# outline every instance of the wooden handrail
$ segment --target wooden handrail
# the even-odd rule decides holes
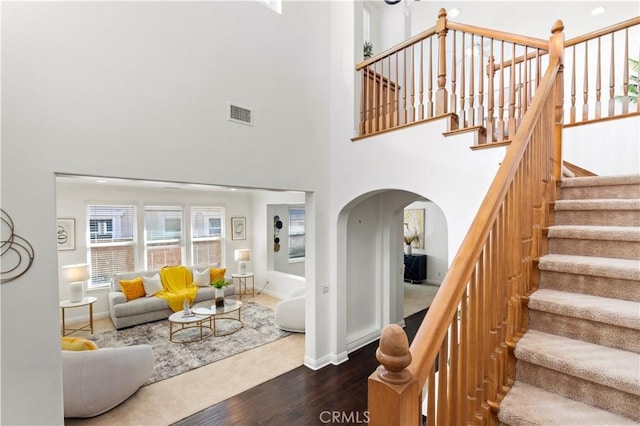
[[[565,48],[573,46],[586,41],[590,40],[637,25],[640,25],[640,16],[638,16],[608,27],[585,34],[568,40],[565,43]]]
[[[357,64],[356,67],[356,71],[358,71],[365,67],[382,59],[384,59],[393,54],[401,51],[407,47],[415,44],[435,34],[435,26],[434,26],[389,49],[370,58]]]
[[[546,51],[548,48],[548,40],[540,39],[511,33],[502,31],[489,29],[481,27],[448,21],[447,22],[447,29],[456,30],[499,40],[515,44],[533,47]]]

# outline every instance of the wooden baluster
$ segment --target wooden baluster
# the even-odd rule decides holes
[[[524,88],[523,84],[524,74],[524,62],[522,62],[517,64],[517,70],[516,75],[519,79],[515,93],[516,94],[515,117],[515,122],[516,128],[518,128],[522,118],[523,112],[523,92]]]
[[[400,124],[400,110],[399,105],[400,93],[400,89],[399,58],[399,52],[395,53],[396,62],[395,60],[396,70],[396,74],[395,72],[396,77],[395,94],[393,102],[394,102],[394,112],[395,110],[394,119],[394,127],[399,126]]]
[[[408,119],[407,112],[407,84],[408,86],[407,79],[407,50],[406,48],[402,50],[404,55],[403,70],[404,79],[403,90],[403,120],[401,124],[407,124],[407,117]]]
[[[469,103],[468,112],[466,115],[468,120],[468,124],[470,127],[475,126],[475,104],[474,106],[475,96],[474,74],[475,68],[475,54],[476,56],[474,41],[474,34],[471,34],[470,46],[471,46],[470,64],[469,89]]]
[[[624,59],[623,68],[623,87],[622,110],[622,114],[627,114],[629,111],[629,75],[630,77],[629,68],[629,44],[628,27],[625,30],[625,37],[624,50],[623,61]]]
[[[504,41],[501,41],[501,52],[500,65],[499,86],[499,90],[497,126],[497,141],[502,142],[504,139],[504,87]]]
[[[385,89],[384,66],[384,61],[380,59],[380,72],[377,78],[378,82],[378,114],[377,118],[378,126],[378,130],[381,131],[385,129],[385,114],[386,116],[385,107]]]
[[[615,112],[615,53],[614,49],[615,45],[614,41],[615,33],[611,33],[611,48],[610,71],[609,92],[608,115],[609,117],[614,116]]]
[[[435,369],[436,364],[434,364],[430,370],[427,387],[427,426],[436,426],[437,424],[435,401],[436,401],[435,382],[436,382]]]
[[[480,59],[478,65],[478,79],[479,83],[478,92],[478,100],[477,117],[476,121],[478,125],[486,127],[484,111],[484,79],[485,77],[483,72],[484,60],[484,38],[485,37],[481,36],[480,41]]]
[[[515,60],[516,54],[516,47],[515,43],[512,43],[512,58],[510,70],[510,83],[508,117],[509,115],[508,126],[508,131],[509,139],[512,140],[515,134],[516,129],[515,122],[515,101],[516,87],[516,64]]]
[[[370,424],[375,425],[404,424],[419,424],[419,410],[407,410],[407,406],[414,406],[419,400],[419,391],[416,379],[407,368],[411,362],[412,358],[409,348],[407,335],[399,325],[391,324],[384,329],[380,339],[379,347],[376,353],[376,358],[381,365],[370,376],[368,380],[368,407]]]
[[[476,297],[476,273],[475,269],[470,281],[468,294],[469,296],[467,308],[468,310],[468,319],[466,327],[468,346],[466,357],[467,372],[466,377],[466,386],[467,406],[466,415],[469,420],[475,417],[475,408],[477,404],[476,397],[477,369],[477,337],[475,333],[475,325],[477,322]]]
[[[367,76],[366,71],[366,67],[362,68],[361,77],[361,99],[360,112],[359,135],[361,136],[365,134],[366,109],[366,82]]]
[[[372,126],[372,132],[377,134],[378,128],[378,117],[379,113],[378,109],[379,101],[379,89],[378,91],[379,86],[377,70],[377,63],[374,62],[373,65],[372,81],[373,87],[372,110],[373,113],[372,118],[373,121]]]
[[[575,107],[576,101],[576,51],[575,44],[572,48],[572,62],[571,85],[571,95],[570,118],[570,123],[576,123],[576,105]]]
[[[434,115],[433,90],[433,36],[429,36],[429,62],[428,85],[428,96],[427,113],[427,117],[432,118]]]
[[[425,118],[424,113],[424,87],[423,83],[424,77],[424,39],[420,43],[420,74],[419,79],[420,77],[419,92],[419,120],[423,120]]]
[[[587,121],[588,119],[588,77],[588,41],[585,41],[584,64],[584,70],[583,93],[583,104],[582,117],[582,121]]]
[[[596,77],[596,93],[595,114],[595,118],[597,119],[601,118],[601,37],[597,37],[597,44]]]
[[[522,70],[523,70],[522,85],[522,99],[523,97],[522,106],[522,111],[521,116],[523,117],[528,109],[529,103],[530,103],[530,99],[528,95],[529,85],[529,75],[528,71],[530,62],[528,58],[528,46],[524,46],[524,55],[525,61],[524,59]]]
[[[457,35],[457,30],[453,30],[452,56],[451,81],[450,108],[454,113],[457,109],[457,53],[457,45],[456,41]],[[464,42],[464,32],[463,34],[463,44]],[[464,85],[464,82],[461,83]]]
[[[447,414],[448,393],[447,380],[449,371],[448,360],[448,348],[449,332],[447,332],[441,345],[438,360],[438,386],[437,397],[438,425],[446,425],[450,424]]]
[[[467,55],[465,45],[466,38],[466,34],[462,32],[461,56],[460,79],[460,104],[458,116],[459,124],[460,128],[467,128],[467,123],[465,109],[465,96],[466,78],[465,74],[466,62],[466,57]]]
[[[446,10],[442,7],[439,11],[438,20],[436,24],[436,33],[438,34],[439,44],[438,78],[438,89],[436,95],[436,115],[441,115],[446,114],[449,110],[447,104],[446,75],[446,60],[447,56],[446,51],[446,36],[447,32],[446,21]]]
[[[494,102],[495,98],[494,87],[495,65],[495,59],[493,49],[493,39],[490,40],[490,55],[488,61],[487,71],[488,87],[487,93],[488,95],[488,103],[487,122],[486,126],[487,130],[487,144],[494,141],[495,126],[494,115]]]
[[[366,110],[365,117],[365,133],[370,134],[372,130],[372,109],[373,105],[372,98],[372,93],[373,87],[371,84],[371,71],[369,65],[364,68],[365,72],[365,91],[366,95],[365,110]]]
[[[415,122],[415,63],[415,44],[411,46],[411,66],[410,70],[411,78],[411,83],[410,104],[410,122]]]
[[[388,129],[392,127],[392,122],[391,124],[392,116],[391,89],[392,84],[391,60],[391,56],[387,56],[387,66],[389,75],[386,84],[386,98],[385,113],[386,111],[385,118],[385,128]]]
[[[467,289],[463,295],[460,305],[458,314],[459,318],[460,348],[460,353],[458,365],[459,372],[458,377],[458,382],[455,388],[458,393],[458,400],[460,405],[457,408],[460,424],[468,424],[467,408],[468,404],[466,400],[468,377],[468,372],[467,355],[469,351],[467,329],[468,331],[468,302],[468,286]]]
[[[449,366],[450,372],[448,386],[450,393],[448,407],[448,412],[447,416],[449,420],[450,424],[460,424],[457,414],[459,410],[458,389],[459,384],[458,379],[460,374],[459,367],[459,356],[458,321],[457,314],[454,315],[451,321],[450,331],[449,354]]]

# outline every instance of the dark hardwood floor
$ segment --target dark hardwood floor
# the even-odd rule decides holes
[[[193,425],[276,425],[281,426],[294,425],[367,424],[367,378],[379,366],[374,354],[378,346],[377,341],[349,354],[349,361],[336,366],[331,365],[315,371],[304,366],[300,367],[186,418],[174,424],[178,426]],[[411,342],[426,312],[424,310],[405,319],[405,330]]]

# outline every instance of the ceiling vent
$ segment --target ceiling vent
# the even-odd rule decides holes
[[[253,121],[252,110],[245,108],[229,103],[228,106],[228,120],[239,123],[249,125],[253,125]]]

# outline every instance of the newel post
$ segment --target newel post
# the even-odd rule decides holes
[[[437,80],[438,88],[436,94],[436,115],[442,115],[448,113],[447,96],[448,98],[447,91],[445,87],[446,83],[446,35],[448,31],[447,29],[446,10],[442,7],[439,11],[438,18],[436,25],[436,31],[439,43],[438,46],[438,73]]]
[[[403,329],[396,324],[391,324],[383,330],[379,346],[376,352],[376,358],[381,364],[368,380],[368,401],[369,425],[409,425],[414,426],[420,424],[420,401],[417,381],[407,368],[411,362],[411,355],[407,336]]]
[[[554,129],[554,167],[553,174],[556,181],[560,181],[562,174],[562,141],[564,114],[563,104],[564,102],[564,75],[563,71],[564,67],[564,26],[562,21],[558,20],[553,26],[551,31],[552,33],[549,44],[549,51],[550,59],[560,58],[560,65],[555,82],[555,92],[553,93],[555,106]]]

